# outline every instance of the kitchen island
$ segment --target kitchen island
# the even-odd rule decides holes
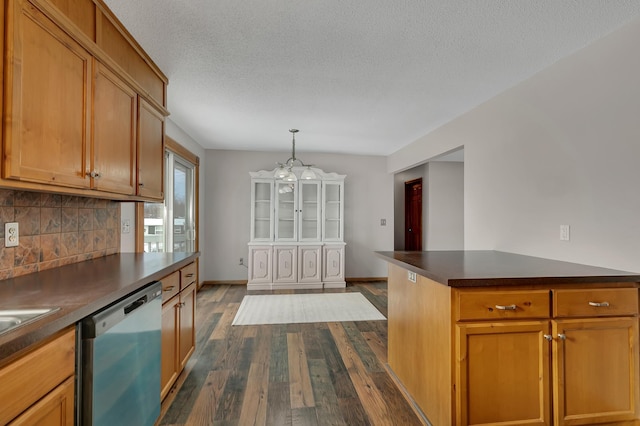
[[[378,256],[389,262],[388,289],[388,360],[390,369],[419,410],[433,425],[510,424],[638,424],[640,417],[640,381],[638,373],[638,293],[640,274],[494,251],[435,251],[431,252],[377,252]]]

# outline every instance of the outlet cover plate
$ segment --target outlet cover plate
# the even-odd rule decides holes
[[[10,223],[5,223],[5,247],[15,247],[19,245],[19,224],[16,222],[12,222]]]

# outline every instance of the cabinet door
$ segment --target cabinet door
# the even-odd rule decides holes
[[[324,206],[323,210],[322,237],[322,241],[344,241],[343,233],[344,225],[343,221],[344,211],[344,191],[343,182],[339,182],[323,181],[323,196],[322,198]]]
[[[164,116],[143,99],[139,97],[138,102],[138,132],[137,139],[138,187],[137,194],[142,197],[160,200],[164,199]]]
[[[29,426],[36,425],[59,426],[74,426],[74,378],[71,377],[57,387],[13,421],[9,423],[9,426]]]
[[[271,246],[249,246],[249,283],[272,283],[271,264]]]
[[[9,59],[5,72],[4,164],[3,177],[36,182],[83,188],[88,188],[91,182],[86,175],[88,167],[91,101],[92,58],[89,53],[26,0],[5,2],[8,7],[6,55]]]
[[[321,282],[321,246],[299,246],[298,251],[298,274],[299,282]]]
[[[273,241],[273,234],[273,180],[265,179],[253,179],[251,189],[251,241]]]
[[[638,319],[634,317],[622,318],[581,319],[553,321],[553,350],[554,370],[553,375],[554,387],[557,391],[554,396],[555,425],[580,425],[628,420],[635,419],[638,414],[638,393],[640,389],[638,374]]]
[[[180,306],[179,311],[180,315],[179,342],[179,359],[180,363],[179,372],[184,369],[189,358],[195,349],[195,313],[196,305],[195,301],[196,295],[196,286],[194,282],[186,288],[180,294]]]
[[[273,265],[274,277],[274,282],[297,282],[297,246],[275,246],[273,250],[274,266]]]
[[[322,282],[344,282],[344,246],[334,246],[327,245],[323,246],[322,277]]]
[[[276,181],[275,186],[275,241],[297,241],[297,226],[298,212],[297,182],[292,182]]]
[[[299,201],[298,205],[299,221],[299,241],[320,241],[321,237],[320,228],[321,230],[321,205],[320,201],[321,197],[321,181],[299,181]]]
[[[93,130],[92,149],[93,159],[91,173],[94,188],[101,190],[129,195],[135,194],[136,134],[137,94],[115,74],[102,65],[96,62],[95,71],[93,106]]]
[[[178,341],[179,319],[178,305],[180,301],[177,295],[162,305],[162,319],[161,368],[161,397],[163,400],[170,390],[178,375]]]
[[[457,324],[456,329],[457,350],[456,359],[456,381],[458,413],[457,417],[459,425],[504,424],[532,425],[537,424],[550,424],[550,398],[549,394],[550,372],[550,344],[543,336],[549,332],[549,321],[518,322]]]

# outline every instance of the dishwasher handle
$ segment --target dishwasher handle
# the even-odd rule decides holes
[[[145,295],[132,303],[124,307],[124,314],[127,315],[138,308],[144,305],[147,301],[147,296]]]

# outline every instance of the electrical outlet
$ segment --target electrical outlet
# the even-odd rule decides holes
[[[241,257],[239,260],[239,265],[244,265],[244,259]]]
[[[417,279],[417,274],[415,272],[409,271],[408,272],[408,280],[411,282],[416,283]]]
[[[570,241],[570,226],[568,225],[560,225],[560,240],[563,241]]]
[[[19,245],[19,225],[16,221],[11,223],[5,223],[5,247],[15,247]]]
[[[129,219],[125,219],[123,220],[122,221],[122,226],[121,233],[124,234],[129,234],[130,232],[130,221]]]

